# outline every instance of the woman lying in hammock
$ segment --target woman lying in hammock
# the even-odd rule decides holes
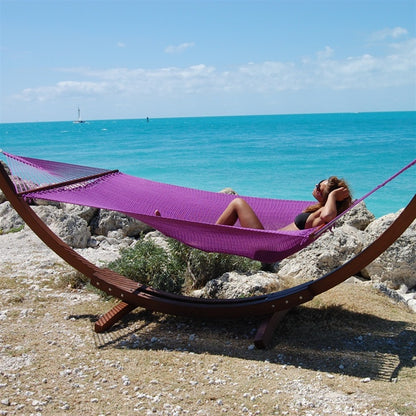
[[[317,227],[329,222],[342,212],[349,207],[352,201],[351,193],[347,184],[343,179],[340,179],[335,176],[331,176],[330,178],[320,181],[315,187],[312,194],[318,202],[310,206],[295,217],[294,222],[281,229],[284,230],[296,230]],[[234,225],[239,220],[242,227],[260,229],[265,229],[256,214],[248,203],[243,198],[237,198],[231,201],[231,202],[218,219],[216,223],[226,225]]]

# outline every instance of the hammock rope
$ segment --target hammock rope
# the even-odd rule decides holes
[[[188,245],[206,251],[239,255],[267,263],[279,261],[293,254],[313,242],[324,230],[320,228],[291,231],[283,231],[278,229],[292,222],[294,217],[313,202],[261,198],[242,196],[252,206],[266,230],[250,229],[237,226],[216,225],[215,221],[235,196],[222,193],[210,192],[161,183],[131,176],[120,172],[12,155],[3,151],[10,162],[9,166],[13,175],[12,179],[17,190],[22,190],[24,198],[35,198],[88,206],[120,212],[137,219],[160,231],[164,234]],[[415,160],[375,189],[355,202],[353,206],[415,164]],[[331,227],[334,221],[324,226],[325,230]],[[60,187],[50,187],[49,184],[60,184]]]

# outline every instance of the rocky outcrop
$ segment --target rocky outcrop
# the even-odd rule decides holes
[[[315,242],[303,250],[278,264],[275,269],[280,278],[288,278],[300,280],[312,280],[324,275],[334,269],[340,266],[360,252],[379,236],[399,215],[400,211],[394,214],[389,214],[378,219],[371,220],[371,216],[361,207],[357,219],[352,212],[349,220],[346,214],[342,224],[322,236]],[[378,288],[392,297],[403,301],[416,312],[416,220],[402,236],[380,256],[361,271],[360,276],[370,281]]]
[[[72,247],[77,248],[86,248],[91,235],[87,222],[79,216],[69,214],[62,209],[51,206],[35,206],[33,208],[36,213],[51,229],[55,233],[61,237],[63,241]]]
[[[0,164],[2,165],[6,172],[10,177],[11,173],[11,172],[9,167],[4,161],[0,160]]]
[[[99,210],[96,208],[89,207],[64,203],[60,203],[60,208],[64,210],[67,214],[74,215],[78,216],[84,220],[89,224],[97,214]]]
[[[0,204],[0,232],[4,233],[21,228],[24,224],[24,222],[14,209],[12,208],[11,204],[7,201]]]
[[[277,275],[274,273],[268,273],[261,271],[254,274],[243,274],[235,272],[230,272],[223,274],[220,278],[209,281],[203,289],[193,292],[193,296],[199,297],[219,299],[229,299],[262,295],[266,293],[274,292],[279,290],[279,281]]]
[[[343,225],[321,236],[318,240],[298,253],[282,261],[277,267],[277,272],[280,277],[302,280],[308,280],[315,279],[340,266],[360,252],[364,247],[365,236],[363,232],[348,225]]]
[[[359,230],[365,230],[370,223],[375,220],[375,216],[367,209],[365,202],[361,202],[356,206],[346,213],[336,222],[335,227],[340,227],[345,224],[347,224]]]
[[[112,211],[103,210],[99,210],[98,214],[93,218],[90,224],[92,229],[93,234],[107,236],[116,238],[133,237],[138,237],[141,233],[151,231],[151,228],[145,224],[133,218],[127,216],[127,215]]]
[[[374,281],[378,281],[387,284],[388,287],[396,290],[401,288],[403,292],[404,286],[410,289],[416,286],[416,221],[414,221],[408,229],[399,237],[395,243],[391,246],[374,261],[363,270],[364,275]],[[374,221],[365,229],[367,239],[372,241],[389,227],[399,214],[389,214]]]
[[[32,208],[41,219],[65,242],[73,248],[97,247],[101,244],[115,244],[119,243],[126,247],[126,242],[120,242],[124,239],[129,240],[127,245],[132,243],[131,239],[140,236],[142,232],[147,232],[151,230],[147,225],[137,220],[120,213],[69,204],[43,201],[34,201]],[[0,232],[4,233],[19,229],[24,226],[24,222],[12,207],[10,203],[7,201],[0,204]]]
[[[214,298],[231,298],[249,296],[279,290],[279,281],[288,279],[295,282],[316,279],[338,267],[359,253],[391,224],[399,213],[387,215],[378,219],[361,203],[339,220],[334,228],[323,235],[315,242],[298,253],[273,266],[273,273],[268,274],[262,273],[248,276],[230,272],[211,281],[201,290],[193,295]],[[67,204],[43,204],[32,207],[47,225],[69,245],[75,248],[88,248],[113,245],[124,247],[131,245],[139,235],[146,231],[149,238],[157,238],[160,244],[165,247],[161,233],[147,233],[152,230],[146,225],[123,214]],[[360,277],[368,280],[385,293],[405,301],[416,312],[416,220],[397,241],[377,259],[361,271]],[[7,201],[0,204],[0,232],[4,233],[21,228],[24,223]]]
[[[366,227],[374,220],[374,216],[366,207],[363,202],[343,216],[337,223],[333,229],[325,233],[313,243],[299,252],[276,265],[276,271],[280,277],[302,280],[310,280],[315,279],[325,274],[338,267],[359,253],[367,244],[367,237],[365,231]]]

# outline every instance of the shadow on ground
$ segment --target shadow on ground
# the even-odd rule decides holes
[[[371,315],[349,311],[339,306],[334,306],[323,309],[302,306],[293,310],[287,315],[275,332],[270,349],[260,350],[253,348],[253,341],[260,319],[224,320],[210,320],[169,316],[138,309],[109,331],[101,334],[94,333],[94,338],[97,348],[104,349],[113,348],[132,349],[186,351],[198,354],[206,353],[260,361],[298,366],[317,371],[342,374],[364,378],[392,381],[399,376],[402,370],[416,367],[416,324],[399,321],[392,321]],[[74,318],[96,320],[96,316],[74,316]]]

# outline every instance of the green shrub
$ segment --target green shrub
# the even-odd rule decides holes
[[[245,258],[237,256],[218,253],[210,253],[195,249],[185,245],[175,240],[169,240],[169,245],[172,257],[176,259],[181,265],[184,275],[184,279],[187,289],[198,289],[204,287],[208,281],[219,277],[227,272],[233,271],[237,271],[242,273],[252,271],[258,271],[261,267],[261,263]]]
[[[187,246],[173,239],[168,239],[168,251],[148,240],[140,239],[134,247],[122,250],[120,258],[109,264],[109,268],[131,279],[150,286],[156,289],[177,293],[203,287],[210,280],[219,277],[226,272],[234,270],[241,272],[253,271],[261,269],[261,263],[240,257],[215,253],[207,253]]]
[[[128,248],[121,251],[121,257],[109,264],[109,268],[131,279],[158,289],[168,291],[174,293],[179,293],[183,284],[183,275],[176,268],[174,263],[170,261],[169,257],[165,250],[151,241],[140,239],[133,248]]]

